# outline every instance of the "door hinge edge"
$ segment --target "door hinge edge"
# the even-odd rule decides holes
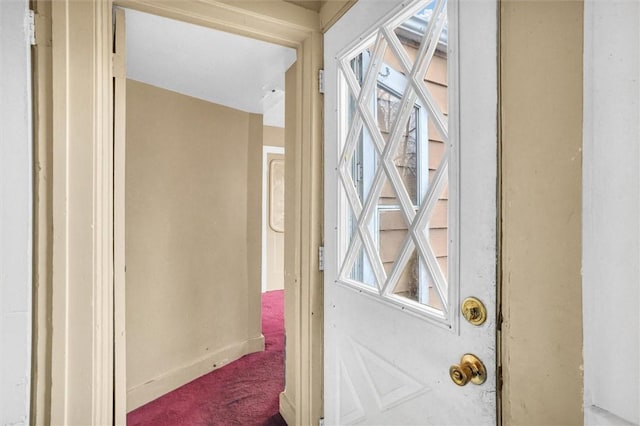
[[[324,69],[319,69],[318,76],[318,87],[319,93],[324,94],[325,92],[325,86]]]

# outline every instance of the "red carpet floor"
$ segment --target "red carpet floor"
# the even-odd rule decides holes
[[[254,425],[287,426],[278,411],[278,395],[284,388],[284,350],[283,291],[275,291],[262,294],[262,325],[265,338],[265,351],[248,355],[224,367],[199,378],[129,413],[127,417],[127,424],[132,426],[143,425],[163,426],[192,425]]]

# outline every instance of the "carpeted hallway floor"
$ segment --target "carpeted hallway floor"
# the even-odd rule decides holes
[[[199,378],[129,413],[127,417],[127,424],[144,426],[247,425],[287,426],[278,411],[278,403],[279,393],[284,389],[284,325],[283,321],[284,301],[284,291],[272,291],[262,295],[262,325],[265,338],[265,351],[248,355],[224,367]]]

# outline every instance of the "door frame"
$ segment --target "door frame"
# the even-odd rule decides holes
[[[43,124],[36,141],[38,149],[51,152],[51,161],[43,179],[51,181],[51,188],[37,203],[36,212],[50,211],[51,217],[36,215],[36,219],[51,242],[38,247],[38,253],[48,254],[51,261],[36,264],[37,272],[51,283],[38,308],[44,317],[50,316],[49,326],[37,327],[39,356],[34,365],[34,421],[56,424],[120,424],[126,417],[121,413],[113,414],[115,392],[126,390],[126,382],[114,375],[114,243],[114,221],[123,216],[113,212],[114,180],[113,116],[113,6],[125,7],[283,45],[297,50],[298,60],[289,87],[294,87],[295,104],[292,137],[287,140],[287,186],[293,189],[286,197],[295,213],[285,226],[294,243],[288,246],[294,267],[285,273],[285,291],[293,307],[286,327],[288,340],[294,344],[287,357],[287,370],[293,371],[295,379],[281,395],[281,410],[290,424],[314,424],[321,415],[322,363],[322,275],[318,268],[317,248],[322,241],[322,180],[321,101],[317,77],[322,59],[321,15],[280,0],[265,2],[238,2],[185,0],[178,2],[151,0],[98,0],[91,2],[63,1],[50,3],[37,1],[36,8],[42,19],[45,34],[50,29],[51,38],[42,55],[50,55],[51,67],[37,68],[39,113],[38,125]]]

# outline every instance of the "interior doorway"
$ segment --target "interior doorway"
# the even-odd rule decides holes
[[[38,379],[36,390],[38,401],[52,401],[38,405],[38,415],[50,416],[50,422],[57,424],[124,424],[127,379],[123,375],[124,312],[118,300],[122,292],[118,278],[124,271],[124,260],[116,257],[124,241],[124,211],[114,204],[122,192],[121,174],[117,169],[125,158],[114,144],[114,82],[122,58],[113,52],[113,4],[279,44],[296,50],[298,61],[287,74],[287,93],[291,95],[292,125],[287,127],[287,225],[286,281],[296,286],[286,302],[292,306],[288,331],[287,384],[280,400],[280,409],[287,411],[291,424],[315,424],[322,413],[322,274],[318,268],[318,247],[322,241],[322,164],[321,95],[318,91],[318,70],[322,65],[322,29],[343,7],[341,1],[320,20],[319,14],[284,2],[275,5],[258,2],[149,2],[145,0],[109,0],[91,7],[75,2],[53,3],[44,2],[44,35],[56,34],[49,43],[42,43],[42,68],[38,64],[39,92],[46,102],[42,110],[44,132],[38,138],[38,146],[49,151],[57,167],[48,169],[46,181],[50,183],[47,202],[38,204],[40,216],[55,243],[38,273],[50,277],[53,284],[48,302],[40,305],[44,316],[49,315],[51,326],[44,329],[47,340],[40,339],[38,365],[43,365],[43,380]]]
[[[119,11],[115,14],[121,22],[126,17],[126,94],[116,90],[116,130],[124,122],[124,166],[115,168],[123,171],[124,237],[123,255],[126,277],[120,277],[125,296],[118,299],[124,307],[124,338],[117,347],[126,347],[126,362],[116,363],[116,376],[126,374],[126,412],[130,411],[205,374],[219,369],[245,355],[262,351],[265,345],[261,327],[262,253],[261,234],[264,227],[262,165],[265,141],[273,132],[281,135],[280,146],[284,145],[284,73],[296,59],[296,50],[131,10]],[[271,158],[269,180],[273,178],[284,165],[281,159]],[[283,211],[279,219],[270,214],[269,228],[284,231]],[[275,184],[269,202],[281,193],[280,208],[284,206],[284,194]],[[126,115],[117,114],[124,94]],[[276,406],[284,384],[273,396]]]

